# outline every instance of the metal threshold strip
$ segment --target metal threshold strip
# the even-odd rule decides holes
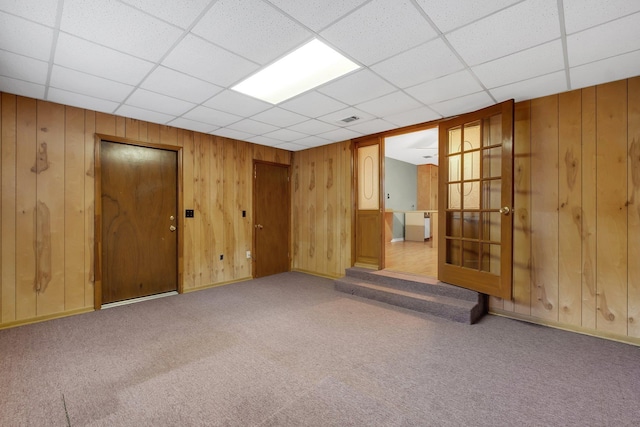
[[[136,303],[151,300],[171,296],[179,294],[175,291],[167,292],[148,296],[118,301],[111,303],[101,305],[101,309],[105,309]]]

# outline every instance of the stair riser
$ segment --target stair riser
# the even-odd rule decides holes
[[[477,292],[472,291],[462,288],[452,286],[446,287],[415,282],[399,278],[386,277],[381,275],[353,269],[346,269],[346,276],[356,278],[371,283],[385,286],[401,290],[429,295],[436,295],[454,298],[472,302],[479,302],[481,297]]]
[[[361,287],[352,284],[336,281],[335,286],[337,290],[353,295],[378,301],[397,306],[433,315],[461,323],[470,324],[479,318],[476,313],[478,306],[471,310],[445,304],[415,299],[401,295],[394,294],[368,288]]]

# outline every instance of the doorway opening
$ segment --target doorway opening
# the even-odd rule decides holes
[[[384,244],[385,270],[408,273],[437,279],[438,271],[437,223],[438,218],[438,126],[426,129],[385,137],[384,182],[384,220],[385,224]]]

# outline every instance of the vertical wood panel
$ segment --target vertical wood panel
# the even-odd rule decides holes
[[[543,319],[557,321],[558,313],[558,176],[558,95],[531,100],[531,168],[532,192],[531,196],[532,256],[532,306],[531,311],[533,316]]]
[[[559,94],[559,199],[560,203],[559,220],[559,254],[560,258],[559,267],[559,322],[580,327],[582,318],[582,303],[581,299],[582,283],[581,269],[582,259],[581,247],[582,241],[582,191],[581,172],[582,168],[581,149],[581,90]]]
[[[210,195],[209,210],[212,239],[209,241],[213,249],[212,257],[211,261],[212,271],[211,283],[217,283],[224,280],[224,262],[219,259],[220,254],[224,254],[224,188],[223,184],[224,174],[224,147],[220,140],[216,137],[209,138],[209,152],[210,162],[209,177],[211,190]]]
[[[322,146],[315,149],[316,159],[315,163],[316,165],[316,195],[314,232],[316,245],[315,250],[316,265],[314,271],[327,273],[326,241],[327,237],[326,199],[327,191],[327,173],[328,163],[326,154],[327,152],[326,147]]]
[[[596,200],[596,185],[597,181],[596,158],[596,104],[595,87],[590,87],[582,90],[582,157],[583,161],[582,174],[582,327],[596,329]]]
[[[193,243],[194,253],[193,265],[194,273],[194,287],[198,287],[203,286],[204,275],[203,250],[205,249],[204,240],[205,223],[206,219],[204,210],[206,202],[205,193],[206,183],[204,182],[203,157],[204,153],[202,143],[203,134],[195,133],[193,142],[194,148],[193,166],[194,182],[193,188],[194,198],[193,204],[194,212],[194,218],[191,220],[194,234],[194,239]]]
[[[626,335],[627,327],[627,169],[627,81],[619,81],[597,87],[597,135],[596,139],[597,159],[597,265],[596,269],[597,299],[597,329],[618,334]]]
[[[116,118],[114,115],[103,113],[97,112],[95,122],[95,129],[96,133],[107,135],[116,135]]]
[[[85,143],[85,123],[84,110],[73,107],[65,107],[64,154],[65,158],[64,193],[64,280],[64,310],[74,310],[84,307],[85,299],[85,235],[84,214],[85,204],[84,197],[85,157],[84,153]]]
[[[147,127],[147,140],[151,143],[155,143],[159,144],[160,142],[160,125],[158,124],[153,123],[149,123]]]
[[[513,244],[513,289],[514,311],[520,314],[531,315],[531,204],[531,153],[530,116],[531,112],[530,101],[515,104],[514,133],[514,202],[515,210]]]
[[[345,269],[351,267],[353,262],[352,257],[352,235],[353,213],[352,186],[352,165],[353,161],[352,158],[351,141],[342,142],[340,147],[341,161],[341,178],[340,176],[341,188],[339,199],[341,224],[340,227],[340,236],[341,260],[340,275],[344,274]]]
[[[125,137],[126,135],[126,117],[116,116],[115,119],[115,136],[121,137]]]
[[[85,307],[90,307],[94,304],[95,242],[95,137],[96,113],[89,110],[85,110],[85,121],[84,150],[85,154],[84,165],[85,170],[84,185],[85,219],[84,217],[85,237],[85,276],[84,280],[85,286]]]
[[[297,213],[299,220],[299,241],[300,263],[300,269],[307,271],[311,271],[310,256],[310,238],[309,207],[310,193],[309,186],[311,173],[310,162],[310,150],[299,151],[296,155],[300,158],[300,190],[301,204]]]
[[[65,115],[64,106],[43,101],[38,102],[37,117],[39,157],[38,161],[48,166],[42,166],[37,178],[37,258],[38,273],[36,286],[37,296],[37,314],[41,316],[64,311],[65,281],[64,232],[65,224],[64,195],[65,183],[65,162],[64,131]]]
[[[20,237],[16,241],[16,320],[26,319],[36,317],[36,294],[34,290],[34,285],[36,273],[36,255],[34,245],[36,238],[35,224],[36,202],[36,170],[33,169],[36,164],[36,101],[28,98],[17,97],[17,155],[16,186],[18,190],[16,196],[16,207],[17,211],[16,224],[16,232]]]
[[[139,121],[135,119],[127,118],[125,120],[125,137],[136,140],[141,140],[140,136],[139,127]]]
[[[235,260],[236,258],[234,277],[236,279],[251,277],[252,273],[251,266],[251,259],[247,259],[246,252],[252,250],[252,213],[251,184],[252,162],[250,156],[250,144],[242,141],[236,141],[236,161],[235,190],[236,227]],[[242,212],[246,214],[242,218]]]
[[[326,263],[325,270],[329,275],[336,276],[340,275],[339,268],[340,264],[338,258],[340,254],[338,249],[340,222],[338,218],[339,213],[338,196],[339,181],[338,180],[338,173],[340,166],[338,155],[338,144],[332,144],[324,147],[326,162],[325,187],[325,231],[326,235],[325,240],[325,254],[324,258]]]
[[[306,227],[308,231],[308,246],[307,250],[308,262],[307,267],[309,271],[317,271],[317,233],[316,216],[317,212],[316,208],[317,204],[317,171],[318,149],[311,149],[309,152],[308,162],[305,168],[309,171],[306,175],[306,180],[305,185],[307,189],[308,198],[308,202],[305,209]]]
[[[291,253],[292,259],[292,269],[301,269],[300,242],[300,225],[301,219],[299,214],[302,202],[300,183],[300,152],[295,152],[292,159],[291,182],[291,188],[292,200],[291,204],[292,222],[292,235],[291,233],[292,241]]]
[[[15,320],[16,316],[15,300],[16,296],[16,255],[15,251],[16,239],[16,138],[17,104],[16,95],[2,94],[1,104],[2,124],[0,153],[2,166],[0,174],[1,187],[1,231],[0,235],[2,239],[0,263],[1,275],[1,310],[3,322]]]
[[[197,275],[195,260],[196,259],[197,237],[196,218],[186,218],[184,212],[178,212],[178,218],[182,223],[182,227],[184,247],[184,289],[193,289],[196,285],[196,273]],[[194,190],[195,186],[194,161],[194,136],[193,132],[187,131],[182,131],[183,153],[183,201],[184,209],[194,209]]]
[[[628,145],[629,161],[628,184],[629,191],[628,230],[627,234],[629,238],[628,245],[628,303],[628,335],[636,338],[640,337],[640,76],[628,80]]]
[[[159,143],[164,145],[168,145],[179,146],[177,128],[172,127],[164,125],[160,125]]]
[[[225,255],[222,263],[223,269],[222,280],[229,281],[235,278],[235,272],[236,254],[235,247],[240,244],[236,235],[236,226],[237,218],[235,189],[236,161],[236,146],[235,141],[224,138],[218,138],[218,143],[220,144],[223,161],[222,165],[223,169],[222,176],[222,202],[223,242],[221,253]]]

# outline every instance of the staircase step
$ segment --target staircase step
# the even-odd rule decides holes
[[[434,279],[409,274],[405,273],[393,272],[385,270],[374,270],[358,267],[346,268],[346,277],[356,278],[366,282],[385,286],[415,293],[437,295],[474,302],[479,301],[479,294],[474,291],[456,286],[440,282]]]
[[[357,296],[366,298],[409,309],[434,315],[461,323],[471,324],[477,321],[484,313],[484,307],[481,301],[471,301],[432,294],[418,293],[367,282],[354,277],[346,276],[335,281],[336,290]]]

